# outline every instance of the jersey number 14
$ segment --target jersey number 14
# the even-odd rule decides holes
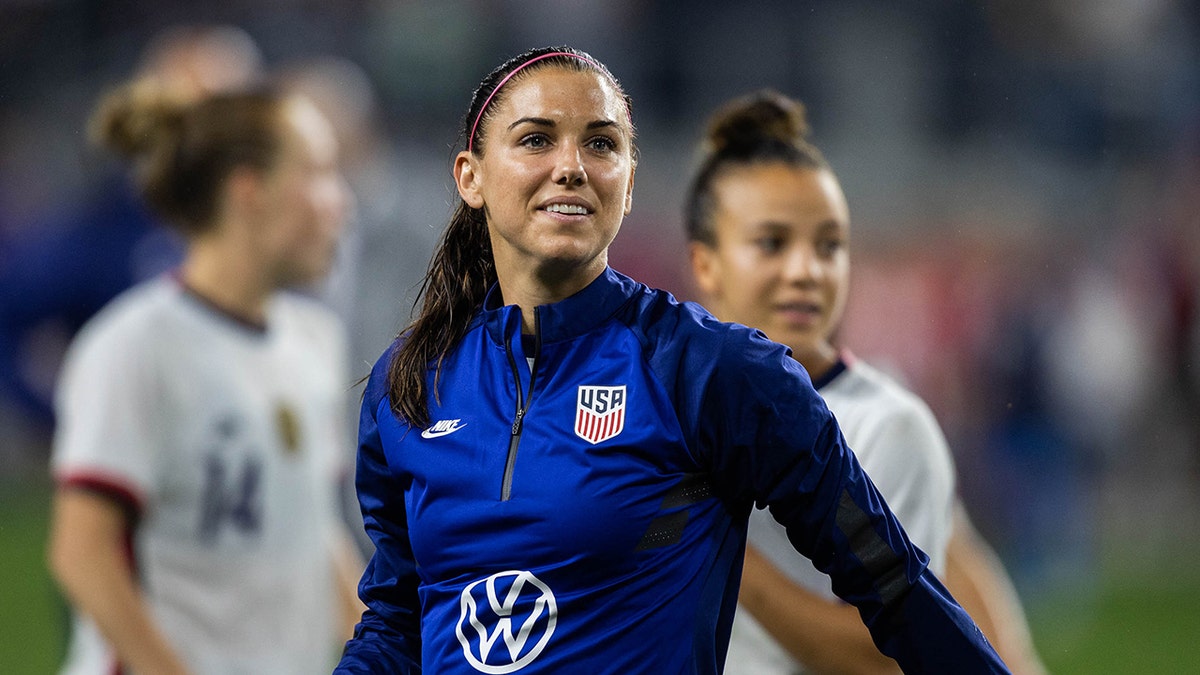
[[[231,527],[243,534],[255,534],[260,531],[262,522],[262,511],[260,491],[261,465],[256,459],[247,458],[241,468],[240,475],[232,475],[228,464],[219,457],[209,456],[206,466],[205,485],[202,498],[199,531],[199,538],[206,543],[214,542],[223,528]]]

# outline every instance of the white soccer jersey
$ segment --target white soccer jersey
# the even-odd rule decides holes
[[[951,529],[956,474],[948,445],[931,411],[921,399],[872,366],[847,356],[844,360],[845,368],[826,383],[817,382],[818,390],[837,419],[848,444],[906,530],[911,540],[930,556],[931,568],[940,575],[944,572],[945,552]],[[803,667],[786,652],[749,613],[739,606],[734,621],[725,672],[729,675],[792,675],[803,672]],[[796,554],[783,529],[766,511],[756,510],[751,514],[748,541],[793,581],[828,598],[835,598],[828,577],[817,570],[809,560]]]
[[[311,299],[280,293],[270,303],[265,330],[242,323],[210,306],[167,276],[128,290],[86,325],[69,351],[57,396],[58,421],[52,463],[57,481],[101,490],[129,499],[141,515],[132,534],[133,563],[159,626],[196,675],[329,673],[336,655],[334,575],[331,554],[338,514],[337,484],[348,461],[342,397],[350,386],[344,367],[344,336],[334,316]],[[95,675],[117,673],[115,659],[87,617],[77,616],[64,674]]]

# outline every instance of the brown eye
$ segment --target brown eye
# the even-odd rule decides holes
[[[825,239],[817,243],[817,253],[823,257],[831,257],[844,247],[844,242],[839,239]]]
[[[775,254],[782,250],[785,241],[779,237],[763,237],[753,241],[755,245],[761,252],[768,254]]]

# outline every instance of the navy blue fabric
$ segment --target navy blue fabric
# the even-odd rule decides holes
[[[524,418],[507,496],[501,486],[510,454],[519,391],[526,392],[529,380],[519,307],[500,305],[493,291],[459,347],[444,361],[439,396],[429,398],[431,430],[414,429],[392,413],[386,389],[387,364],[396,345],[381,357],[369,380],[363,403],[357,482],[364,523],[377,548],[359,588],[369,609],[344,654],[338,673],[720,673],[735,607],[750,508],[765,506],[785,525],[795,548],[833,576],[835,592],[859,608],[878,645],[910,672],[1007,673],[968,616],[951,599],[927,568],[927,558],[908,539],[846,446],[831,414],[788,349],[743,326],[720,323],[703,310],[608,270],[571,299],[536,309],[540,341],[533,392]],[[619,435],[593,444],[574,433],[580,387],[625,387],[624,425]],[[683,524],[681,535],[669,545],[638,549],[651,524],[665,516]],[[706,475],[712,495],[678,501],[673,489]],[[472,617],[504,614],[490,626]]]
[[[131,186],[121,179],[106,180],[87,201],[27,225],[16,238],[0,242],[0,405],[18,405],[23,418],[48,431],[54,426],[51,395],[29,379],[57,374],[56,361],[51,372],[31,374],[27,368],[31,352],[43,338],[41,330],[65,339],[74,335],[82,325],[119,293],[176,265],[182,257],[183,246],[179,237],[157,224]]]

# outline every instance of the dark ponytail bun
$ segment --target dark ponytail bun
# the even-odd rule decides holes
[[[710,119],[707,132],[700,146],[699,166],[688,192],[685,204],[685,232],[689,240],[714,245],[716,241],[712,221],[715,181],[730,167],[776,162],[789,166],[816,169],[829,169],[822,154],[808,139],[810,131],[804,105],[776,91],[765,89],[735,100],[722,107]]]
[[[807,122],[805,106],[772,90],[763,90],[743,99],[732,102],[717,112],[710,123],[707,135],[708,152],[719,155],[749,156],[760,150],[763,144],[779,143],[788,144],[806,144],[810,129]]]

